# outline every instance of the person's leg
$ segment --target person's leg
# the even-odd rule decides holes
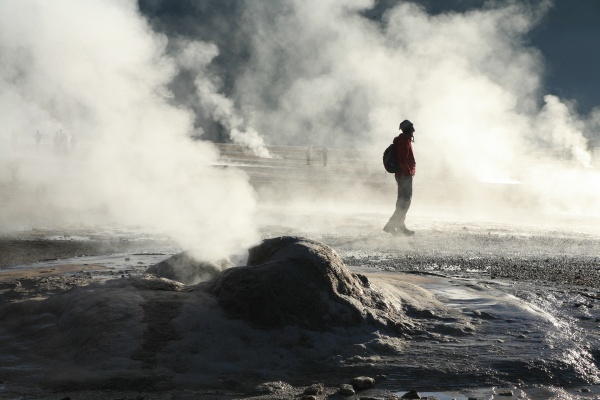
[[[398,212],[397,228],[400,230],[406,230],[405,220],[409,208],[410,208],[412,197],[412,186],[413,176],[403,176],[396,178],[398,185],[398,194],[396,208]]]
[[[406,229],[405,222],[406,215],[411,203],[412,195],[412,176],[402,176],[400,177],[396,177],[397,187],[398,190],[397,195],[396,207],[395,211],[384,228],[384,231],[394,234],[412,234],[413,232]]]

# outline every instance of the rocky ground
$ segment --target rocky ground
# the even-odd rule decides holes
[[[392,237],[380,231],[378,216],[362,216],[336,220],[335,229],[314,231],[295,224],[264,226],[264,237],[275,237],[285,232],[307,236],[332,247],[350,269],[374,274],[404,272],[473,280],[496,281],[502,284],[511,283],[527,292],[560,292],[567,296],[576,292],[584,307],[594,313],[600,301],[600,262],[596,250],[600,241],[590,234],[564,231],[547,231],[496,224],[491,227],[477,223],[439,223],[433,226],[424,219],[414,218],[414,226],[418,234],[409,238]],[[81,287],[107,277],[106,264],[85,262],[63,263],[55,259],[53,267],[48,267],[48,258],[86,258],[81,256],[120,254],[119,259],[129,260],[126,267],[107,273],[117,278],[140,275],[148,266],[152,255],[158,260],[179,251],[172,242],[157,240],[68,240],[45,234],[32,239],[30,232],[3,238],[0,243],[4,265],[0,273],[0,297],[4,303],[59,294],[76,287]],[[101,391],[70,390],[66,388],[51,390],[11,387],[10,398],[37,399],[65,398],[94,399],[105,398],[107,391],[115,398],[132,399],[242,398],[265,399],[304,398],[398,398],[409,389],[405,382],[390,381],[384,368],[367,367],[363,370],[374,382],[374,388],[356,391],[357,387],[352,385],[352,375],[337,378],[337,383],[328,378],[311,377],[313,384],[303,385],[294,380],[270,381],[250,387],[240,381],[217,384],[215,388],[183,392],[165,388],[146,390],[154,384],[139,382],[133,391],[114,381]],[[497,389],[474,389],[455,394],[453,398],[470,398],[491,398],[490,393],[513,391],[514,395],[532,399],[553,398],[594,398],[573,394],[586,388],[578,385],[563,397],[552,397],[554,392],[562,390],[552,386],[535,388],[537,395],[531,394],[532,388],[509,386]],[[11,266],[39,262],[44,268],[28,268],[26,273]],[[429,392],[429,398],[451,398],[447,387],[445,392]],[[428,393],[423,387],[423,372],[414,376],[422,393]],[[320,224],[331,226],[330,216],[322,216]],[[390,389],[399,384],[406,390],[402,393]],[[466,375],[462,387],[467,389],[469,379],[477,379]],[[361,376],[358,369],[354,373],[355,377]],[[597,389],[592,388],[589,397]]]
[[[408,238],[391,237],[381,230],[392,210],[394,193],[387,176],[368,168],[355,154],[331,151],[328,166],[305,164],[303,149],[275,148],[273,154],[282,157],[266,160],[253,158],[230,146],[221,146],[225,165],[242,164],[258,194],[260,229],[263,238],[291,235],[305,237],[330,246],[350,270],[390,282],[389,274],[403,274],[434,287],[438,278],[459,288],[470,287],[476,292],[505,293],[564,319],[571,325],[560,327],[579,341],[593,336],[600,319],[600,242],[595,219],[525,216],[526,212],[508,219],[479,217],[468,213],[452,214],[452,210],[427,201],[430,195],[443,193],[447,187],[437,182],[418,181],[408,221],[417,234]],[[238,398],[261,399],[322,398],[343,399],[399,398],[414,387],[430,399],[470,399],[512,398],[531,399],[596,399],[600,390],[578,379],[574,387],[561,377],[536,381],[533,374],[525,386],[516,381],[507,386],[497,385],[502,379],[485,369],[476,375],[468,370],[464,355],[498,351],[508,348],[524,349],[523,333],[513,329],[502,337],[438,340],[435,346],[426,341],[405,350],[397,364],[386,364],[371,353],[351,356],[349,373],[331,373],[309,365],[294,378],[257,380],[258,371],[218,380],[204,388],[177,390],[161,379],[116,379],[106,382],[104,387],[87,390],[85,386],[56,388],[19,384],[0,375],[0,399],[229,399]],[[182,250],[171,240],[109,227],[54,226],[46,229],[23,229],[0,234],[0,304],[13,304],[29,299],[44,299],[51,295],[68,293],[71,289],[89,287],[92,293],[97,282],[113,278],[125,282],[140,276],[150,266]],[[181,303],[166,293],[156,321],[156,334],[166,340],[172,332],[164,327],[171,315],[166,305],[174,304],[179,311]],[[590,368],[598,368],[599,353],[597,343],[588,340],[567,357],[595,360]],[[136,354],[143,364],[151,367],[156,361],[150,344],[141,346]],[[448,371],[458,375],[454,389],[437,385]],[[514,188],[493,188],[492,195],[519,195]],[[299,338],[301,348],[309,349],[314,338]],[[362,183],[359,191],[350,190],[358,178]],[[482,319],[488,314],[475,310],[470,314]],[[322,198],[317,205],[312,201],[316,190]],[[280,340],[275,334],[267,337],[264,342]],[[240,334],[240,341],[251,341],[251,336]],[[443,344],[445,361],[437,358]],[[373,200],[370,196],[371,190],[379,193]],[[363,375],[369,379],[352,380]],[[108,299],[96,305],[106,306]]]

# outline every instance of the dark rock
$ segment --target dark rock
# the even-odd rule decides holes
[[[269,382],[263,383],[255,387],[255,391],[260,394],[275,394],[285,392],[289,392],[293,390],[293,387],[289,384],[285,382],[279,381],[275,381],[273,382]]]
[[[341,384],[339,390],[339,394],[347,396],[354,395],[355,393],[355,391],[352,385],[346,384]]]
[[[363,324],[375,325],[379,328],[389,328],[397,332],[405,332],[412,326],[402,313],[396,299],[389,299],[371,287],[366,277],[362,278],[350,272],[332,248],[314,241],[297,237],[281,237],[267,240],[249,250],[248,266],[228,269],[204,284],[206,290],[217,298],[220,305],[230,316],[248,321],[263,328],[278,328],[289,324],[315,330],[325,330],[335,326],[355,326]]]
[[[216,263],[198,261],[186,252],[181,252],[161,262],[151,266],[146,271],[146,273],[157,275],[157,276],[173,280],[189,285],[197,284],[207,280],[218,274],[224,269],[235,266],[227,260],[222,260]]]
[[[421,399],[421,397],[417,390],[410,390],[410,391],[404,394],[401,398],[404,399]]]
[[[360,377],[356,377],[352,379],[351,383],[355,390],[363,390],[367,389],[372,388],[375,386],[375,381],[373,378],[369,377],[362,376]]]
[[[507,397],[514,396],[514,394],[512,390],[505,390],[507,391],[502,391],[497,394],[500,396],[505,396]]]
[[[383,374],[378,374],[380,375],[377,375],[375,379],[376,379],[376,382],[384,381],[387,380],[387,375]]]
[[[305,389],[303,393],[307,395],[320,395],[324,393],[324,386],[322,383],[318,383],[310,386]]]

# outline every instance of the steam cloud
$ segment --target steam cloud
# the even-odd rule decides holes
[[[419,179],[452,181],[459,192],[465,182],[520,183],[527,194],[526,203],[542,210],[598,214],[600,193],[598,169],[590,169],[592,160],[587,138],[597,136],[597,110],[586,120],[575,113],[570,105],[557,97],[543,94],[543,59],[536,49],[526,46],[525,36],[550,7],[551,2],[517,3],[459,13],[449,13],[432,16],[413,3],[404,2],[388,10],[381,21],[368,20],[360,14],[374,5],[371,1],[359,0],[341,3],[334,1],[304,1],[286,2],[277,6],[256,1],[248,5],[247,14],[254,24],[253,57],[245,75],[237,86],[240,106],[253,116],[254,126],[268,137],[267,142],[317,143],[369,148],[376,144],[380,149],[394,137],[399,120],[410,118],[417,126],[417,154]],[[271,105],[272,88],[279,89],[277,107]],[[276,79],[270,86],[263,85],[269,76]]]
[[[280,2],[203,2],[191,4],[186,20],[144,18],[134,1],[4,1],[0,3],[0,102],[2,113],[0,184],[19,183],[19,191],[2,197],[9,204],[0,211],[3,221],[23,221],[19,213],[43,213],[39,209],[50,208],[59,219],[75,221],[95,209],[117,221],[169,233],[205,257],[219,256],[257,239],[253,219],[256,202],[245,175],[237,170],[212,168],[219,152],[207,141],[190,141],[190,135],[202,136],[206,118],[220,125],[231,139],[263,157],[269,157],[265,144],[355,147],[379,154],[396,133],[399,121],[409,117],[417,127],[418,182],[452,182],[451,189],[477,200],[477,192],[464,193],[468,183],[519,183],[525,195],[510,200],[513,208],[518,200],[546,211],[600,215],[600,174],[594,165],[588,139],[599,136],[600,108],[582,118],[569,102],[543,91],[543,57],[526,43],[525,36],[551,6],[551,2],[510,3],[465,12],[431,15],[413,2],[397,2],[377,20],[364,15],[377,4],[372,0],[292,0]],[[26,156],[16,150],[40,129],[47,144],[59,128],[78,140],[72,157]],[[210,30],[192,29],[211,17],[211,3],[226,26]],[[168,0],[140,0],[141,11],[170,5]]]
[[[269,158],[270,156],[263,139],[254,129],[245,127],[243,119],[237,114],[233,101],[220,93],[216,82],[217,78],[212,78],[208,68],[210,63],[218,54],[218,49],[214,44],[197,41],[189,42],[181,41],[177,44],[181,51],[175,56],[182,68],[195,75],[194,84],[196,91],[195,101],[197,106],[208,111],[211,116],[227,130],[232,141],[252,151],[252,153],[260,157]]]
[[[93,222],[114,222],[170,235],[200,258],[211,260],[236,252],[257,240],[253,218],[255,206],[254,193],[243,173],[230,169],[214,169],[218,152],[211,143],[190,140],[194,117],[190,110],[172,105],[167,87],[177,72],[177,63],[166,55],[167,39],[150,28],[133,1],[110,0],[96,1],[62,0],[58,2],[8,0],[0,3],[0,104],[3,110],[0,116],[2,149],[3,185],[1,218],[5,229],[26,224]],[[40,148],[32,153],[33,136],[39,130],[43,137]],[[66,138],[54,137],[57,130],[64,130]],[[69,154],[53,154],[52,140],[57,140],[56,152]],[[68,148],[61,140],[72,141]]]

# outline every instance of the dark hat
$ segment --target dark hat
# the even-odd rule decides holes
[[[405,120],[401,122],[399,128],[400,130],[404,131],[412,127],[413,127],[413,123],[408,120]]]

